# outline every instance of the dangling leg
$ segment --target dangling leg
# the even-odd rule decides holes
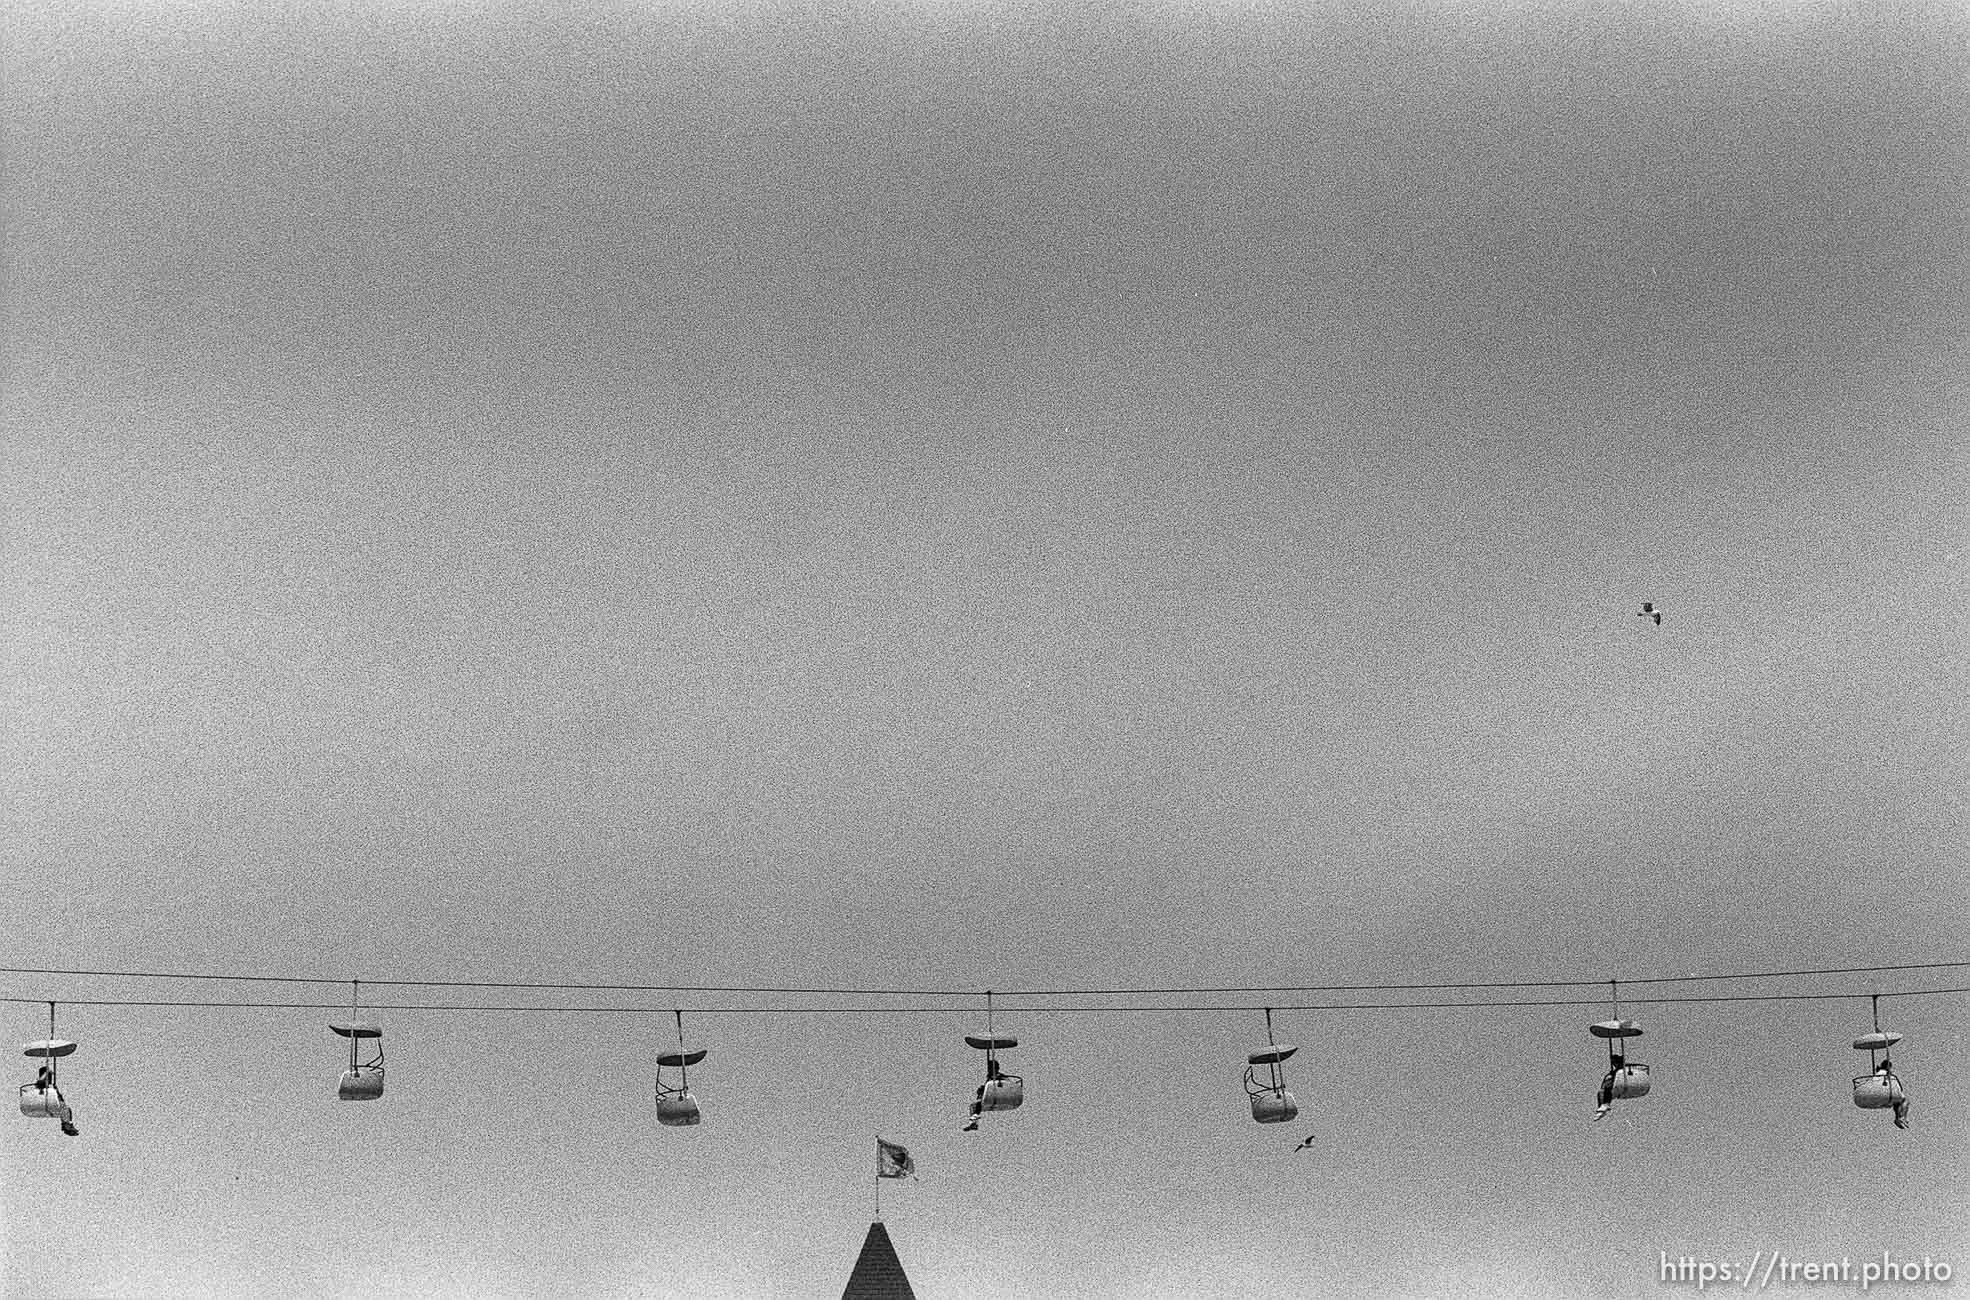
[[[1603,1077],[1597,1096],[1597,1108],[1594,1118],[1595,1123],[1605,1118],[1611,1109],[1615,1076],[1612,1070]]]
[[[1894,1124],[1899,1129],[1907,1130],[1910,1126],[1908,1121],[1909,1101],[1905,1093],[1894,1104]]]
[[[987,1063],[987,1083],[978,1087],[975,1091],[975,1098],[970,1107],[969,1117],[963,1131],[968,1132],[978,1132],[980,1116],[984,1108],[984,1100],[990,1084],[1002,1075],[996,1060],[988,1056]]]

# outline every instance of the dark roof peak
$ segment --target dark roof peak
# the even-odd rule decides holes
[[[915,1293],[901,1265],[882,1220],[872,1222],[843,1294],[841,1300],[916,1300]]]

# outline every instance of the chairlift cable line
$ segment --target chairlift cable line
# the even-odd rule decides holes
[[[899,988],[800,986],[641,984],[582,982],[370,979],[364,982],[392,987],[523,989],[552,991],[717,993],[813,996],[895,996],[976,998],[978,988]],[[1613,981],[1603,978],[1575,980],[1446,981],[1422,983],[1237,986],[1201,986],[1017,989],[1009,991],[1017,997],[1221,995],[1225,994],[1383,992],[1508,988],[1583,988]],[[1970,967],[1970,959],[1839,968],[1819,968],[1627,978],[1620,981],[1631,985],[1808,977],[1947,969]],[[0,974],[61,976],[79,978],[146,979],[311,984],[348,984],[344,978],[153,971],[0,967]]]
[[[1408,1011],[1499,1008],[1588,1007],[1603,1005],[1596,999],[1524,999],[1476,1001],[1275,1004],[1274,1011]],[[519,1005],[432,1003],[372,1004],[370,1010],[458,1013],[605,1014],[640,1015],[673,1014],[673,1006]],[[717,1006],[692,1008],[697,1015],[951,1015],[963,1013],[962,1006]],[[342,1010],[340,1003],[105,999],[62,999],[70,1006],[256,1010]],[[1170,1005],[1104,1004],[1100,1005],[1032,1005],[1006,1008],[1021,1014],[1230,1013],[1264,1009],[1252,1004],[1192,1004]],[[1630,1001],[1635,1006],[1809,1001],[1842,1001],[1877,996],[1866,992],[1818,992],[1663,997]],[[1912,997],[1970,994],[1970,986],[1898,990],[1883,996]],[[0,995],[0,1003],[42,1005],[48,999]]]

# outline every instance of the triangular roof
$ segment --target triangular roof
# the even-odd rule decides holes
[[[842,1300],[916,1300],[916,1296],[897,1256],[883,1223],[879,1220],[872,1223],[843,1293]]]

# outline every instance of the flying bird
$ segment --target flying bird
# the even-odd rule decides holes
[[[1309,1149],[1316,1140],[1317,1134],[1310,1134],[1293,1149],[1295,1153]]]
[[[1644,601],[1638,616],[1652,619],[1655,625],[1660,626],[1662,622],[1662,613],[1656,609],[1653,602]]]

